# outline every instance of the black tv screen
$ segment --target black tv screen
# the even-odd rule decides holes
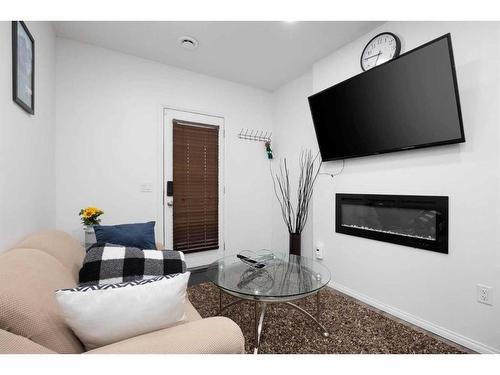
[[[465,141],[450,34],[447,34],[381,65],[353,77],[309,97],[309,103],[321,155],[324,161],[342,159],[423,147],[461,142]]]

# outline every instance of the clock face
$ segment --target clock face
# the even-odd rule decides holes
[[[365,71],[399,56],[401,44],[399,38],[395,35],[388,32],[379,34],[369,41],[362,53],[361,58],[361,68]]]

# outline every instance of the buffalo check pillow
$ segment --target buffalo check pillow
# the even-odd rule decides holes
[[[136,280],[148,279],[154,277],[186,272],[186,268],[184,256],[183,252],[168,250],[142,250],[138,248],[122,246],[111,244],[98,244],[93,245],[88,249],[81,269],[79,273],[79,284],[83,286],[87,285],[112,284],[126,282]]]

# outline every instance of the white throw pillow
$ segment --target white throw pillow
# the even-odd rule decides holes
[[[116,342],[145,333],[165,328],[175,324],[185,319],[185,308],[186,290],[190,272],[180,274],[163,276],[150,279],[116,284],[107,284],[66,289],[56,290],[56,297],[62,312],[65,321],[82,342],[88,350]]]

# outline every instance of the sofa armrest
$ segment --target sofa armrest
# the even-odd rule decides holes
[[[0,354],[54,354],[55,352],[39,344],[34,342],[23,336],[17,335],[13,333],[0,329]]]
[[[138,336],[88,351],[86,354],[239,354],[244,352],[244,337],[238,325],[228,318],[222,317],[213,317],[194,321]]]

